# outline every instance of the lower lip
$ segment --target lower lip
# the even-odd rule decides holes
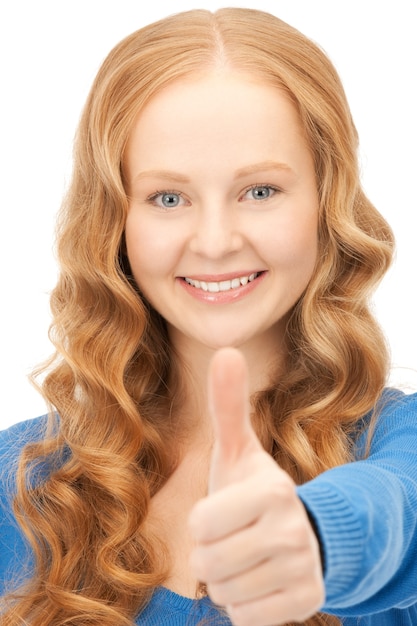
[[[225,304],[237,301],[243,298],[256,289],[266,276],[267,272],[264,271],[256,278],[245,285],[234,289],[229,289],[228,291],[210,292],[193,286],[181,278],[177,278],[182,288],[193,298],[206,303],[215,304]]]

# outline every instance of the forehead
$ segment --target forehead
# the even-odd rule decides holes
[[[175,81],[153,96],[137,116],[129,138],[126,154],[127,162],[134,157],[137,166],[155,167],[161,167],[163,159],[180,165],[182,161],[199,163],[204,158],[214,160],[221,155],[224,160],[232,159],[237,167],[259,160],[276,159],[281,155],[290,158],[300,149],[307,150],[307,144],[297,111],[288,94],[279,88],[260,80],[256,76],[227,69],[217,69]]]
[[[254,117],[258,112],[276,115],[278,111],[299,124],[297,111],[289,96],[284,90],[269,83],[252,74],[225,68],[218,68],[201,73],[189,75],[170,83],[154,95],[146,104],[137,117],[135,126],[139,124],[143,127],[156,119],[159,127],[164,121],[171,122],[175,117],[176,125],[184,121],[184,113],[187,112],[187,121],[190,125],[193,121],[229,119],[230,125],[234,125],[235,120],[246,114],[250,117]]]

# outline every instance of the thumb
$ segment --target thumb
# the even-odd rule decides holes
[[[209,372],[209,404],[211,412],[216,440],[217,451],[225,461],[235,461],[254,439],[258,443],[250,421],[248,379],[248,371],[246,362],[241,352],[233,348],[222,348],[216,353],[211,362]]]

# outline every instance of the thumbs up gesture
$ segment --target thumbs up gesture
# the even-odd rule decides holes
[[[196,544],[191,557],[191,566],[197,579],[207,584],[209,595],[216,604],[225,606],[231,619],[236,626],[270,626],[292,621],[303,621],[316,612],[324,602],[324,591],[319,546],[303,505],[297,495],[293,481],[264,450],[252,428],[249,411],[248,374],[244,356],[234,348],[224,348],[217,352],[212,361],[209,376],[209,398],[215,434],[215,441],[209,477],[209,495],[194,506],[188,522]]]

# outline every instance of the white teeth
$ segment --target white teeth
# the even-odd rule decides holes
[[[211,293],[215,293],[227,291],[238,288],[238,287],[247,285],[247,283],[252,281],[260,274],[256,273],[253,273],[248,276],[243,276],[239,278],[235,278],[231,280],[227,280],[218,282],[209,282],[196,280],[186,277],[185,276],[185,281],[193,287],[207,291]]]

